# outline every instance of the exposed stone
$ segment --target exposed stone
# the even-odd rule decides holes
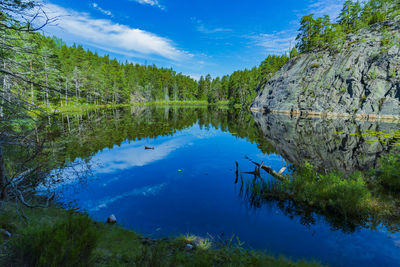
[[[107,219],[107,223],[112,224],[116,224],[117,222],[117,220],[114,214],[110,215]]]
[[[285,160],[295,165],[302,165],[307,160],[322,171],[327,170],[341,170],[345,172],[351,172],[355,170],[367,170],[376,167],[379,158],[383,155],[389,153],[400,153],[400,146],[391,146],[392,138],[377,140],[372,142],[369,140],[378,139],[367,135],[365,133],[383,132],[388,134],[398,131],[398,125],[393,123],[359,121],[346,119],[299,118],[276,114],[271,114],[265,115],[257,112],[253,113],[256,124],[262,132],[264,137]]]
[[[277,111],[292,113],[298,113],[313,112],[317,114],[354,116],[363,117],[372,114],[376,116],[393,116],[400,118],[400,22],[380,23],[369,29],[363,29],[356,33],[348,36],[346,40],[339,48],[339,52],[321,51],[301,55],[290,60],[261,88],[252,105],[252,110]],[[390,38],[389,42],[381,42],[385,38]],[[385,27],[387,34],[383,34]]]

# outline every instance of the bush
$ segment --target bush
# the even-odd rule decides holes
[[[306,163],[303,167],[295,171],[290,187],[296,200],[307,203],[309,205],[325,210],[331,210],[346,216],[357,216],[362,215],[368,212],[371,195],[364,178],[361,173],[356,173],[348,175],[338,172],[330,172],[324,175],[318,173],[314,167],[310,163]]]
[[[54,225],[43,225],[38,228],[27,228],[12,244],[12,253],[14,261],[16,261],[18,265],[55,267],[70,266],[91,266],[91,255],[93,250],[96,246],[97,240],[97,234],[95,229],[93,223],[88,216],[69,213],[66,219]]]
[[[396,191],[400,190],[400,154],[388,154],[380,159],[380,167],[378,171],[376,173],[376,177],[379,183],[380,183],[384,186],[394,191]]]

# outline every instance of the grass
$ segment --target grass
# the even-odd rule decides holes
[[[189,100],[185,101],[159,101],[139,102],[127,104],[100,104],[98,105],[94,104],[90,104],[75,102],[70,102],[70,104],[61,106],[59,105],[48,105],[50,106],[43,105],[39,106],[46,111],[51,112],[80,112],[88,110],[92,110],[102,108],[116,108],[120,107],[141,106],[183,106],[187,107],[192,106],[225,106],[229,105],[229,101],[221,101],[214,103],[208,103],[207,101],[199,100]]]
[[[0,240],[3,244],[0,248],[0,266],[122,266],[320,266],[316,263],[302,261],[294,262],[282,257],[276,258],[262,252],[253,251],[242,248],[240,242],[235,246],[231,241],[228,245],[220,246],[215,246],[210,240],[190,235],[182,236],[175,238],[168,238],[152,240],[129,230],[120,227],[92,221],[87,215],[75,213],[55,207],[40,209],[22,209],[29,222],[27,225],[17,213],[15,203],[3,203],[0,221],[1,227],[10,231],[12,235],[11,240]]]

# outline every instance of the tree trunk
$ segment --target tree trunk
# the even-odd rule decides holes
[[[65,106],[69,105],[68,104],[68,81],[66,78],[65,87]]]
[[[7,179],[5,167],[4,163],[4,159],[2,147],[0,144],[0,191],[0,200],[6,200],[7,198],[7,185],[8,181]]]
[[[33,106],[34,104],[34,93],[33,78],[33,63],[31,59],[30,61],[30,73],[31,89],[31,102]]]
[[[45,84],[46,88],[45,93],[46,91],[46,106],[49,106],[49,99],[48,84],[48,80],[47,67],[47,63],[45,60]]]

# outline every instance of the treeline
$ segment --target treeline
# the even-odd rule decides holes
[[[249,70],[246,69],[233,72],[231,75],[226,75],[221,78],[219,77],[212,79],[210,75],[203,77],[201,77],[198,83],[198,97],[202,100],[206,100],[210,103],[214,103],[218,101],[228,100],[233,105],[245,107],[250,105],[253,99],[255,98],[257,91],[256,89],[260,86],[285,64],[289,58],[285,55],[278,56],[273,55],[267,57],[260,65]]]
[[[400,14],[400,0],[369,0],[362,3],[359,1],[346,0],[336,22],[332,22],[328,14],[322,17],[314,18],[313,13],[302,17],[301,24],[297,38],[297,48],[303,53],[321,49],[335,49],[338,45],[342,43],[347,34],[351,33],[379,22],[383,22]]]
[[[56,37],[47,37],[29,30],[15,30],[15,27],[5,27],[0,36],[0,56],[2,86],[1,107],[7,102],[11,91],[25,101],[35,105],[54,106],[68,105],[72,103],[103,104],[124,104],[154,101],[201,101],[212,103],[224,101],[236,106],[246,107],[250,105],[260,87],[291,58],[298,54],[297,49],[302,53],[320,49],[335,48],[342,43],[346,35],[364,27],[389,19],[400,14],[400,0],[370,0],[362,4],[358,1],[347,0],[336,22],[332,22],[328,15],[314,19],[313,14],[303,16],[299,31],[297,47],[292,50],[289,56],[268,56],[259,66],[239,71],[220,77],[202,76],[198,81],[168,68],[159,68],[153,65],[141,65],[128,62],[120,62],[107,56],[100,56],[78,45],[68,46]],[[0,23],[7,25],[12,18],[3,7],[0,11]],[[12,83],[16,76],[22,77],[18,83]],[[27,84],[21,86],[21,80]]]
[[[211,103],[223,101],[242,106],[248,106],[255,96],[257,86],[281,67],[287,60],[287,56],[270,56],[262,62],[260,66],[249,70],[238,71],[226,76],[213,78],[209,75],[201,77],[199,81],[168,68],[159,68],[154,65],[142,65],[126,62],[122,63],[107,56],[102,56],[85,49],[79,45],[68,46],[56,37],[46,37],[38,33],[15,31],[7,29],[7,38],[2,35],[2,43],[17,50],[14,54],[9,52],[1,58],[3,68],[26,78],[27,86],[17,86],[12,84],[6,73],[2,73],[4,94],[12,90],[17,90],[19,95],[26,101],[35,105],[56,106],[68,105],[77,102],[89,104],[126,104],[138,102],[161,101],[186,101],[199,100]]]

